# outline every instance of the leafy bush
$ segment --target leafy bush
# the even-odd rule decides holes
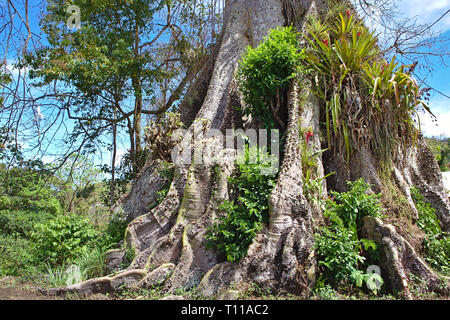
[[[246,255],[248,247],[261,229],[264,221],[268,222],[268,214],[269,210],[268,201],[271,191],[275,184],[275,175],[265,175],[261,174],[261,170],[270,166],[267,161],[268,156],[264,155],[260,149],[258,153],[259,164],[248,164],[250,150],[247,148],[244,153],[236,162],[238,169],[237,175],[228,179],[236,189],[238,196],[236,201],[225,201],[219,208],[227,213],[218,219],[218,221],[208,228],[208,232],[205,237],[208,241],[207,246],[225,254],[228,261],[234,262],[238,261]]]
[[[315,241],[315,247],[319,260],[319,267],[322,266],[323,273],[323,277],[333,284],[338,285],[342,283],[352,283],[360,287],[365,283],[370,290],[376,293],[377,289],[373,282],[376,280],[382,283],[383,279],[377,274],[371,273],[366,273],[360,270],[360,266],[365,262],[366,258],[360,253],[371,248],[375,250],[376,246],[374,242],[366,239],[358,239],[357,235],[350,230],[343,227],[335,226],[333,227],[321,227],[321,234],[316,234]]]
[[[36,269],[34,266],[36,259],[29,249],[31,244],[29,240],[19,237],[0,235],[0,276],[24,276],[35,273]]]
[[[45,262],[52,266],[60,265],[66,262],[73,261],[92,246],[94,241],[98,239],[98,231],[90,224],[88,220],[77,215],[59,215],[44,224],[37,224],[34,231],[31,234],[31,240],[33,244],[33,248],[36,258],[43,262]]]
[[[39,212],[4,210],[0,210],[0,236],[10,236],[14,237],[27,239],[29,233],[33,230],[36,223],[44,223],[54,217],[54,216],[45,212]]]
[[[361,224],[361,219],[365,216],[372,216],[380,218],[382,217],[380,199],[382,194],[376,194],[370,193],[370,185],[366,183],[362,178],[354,182],[346,182],[350,187],[350,191],[342,193],[331,191],[334,201],[328,201],[328,209],[325,215],[329,217],[336,224],[349,229],[356,233]]]
[[[108,224],[102,235],[101,245],[106,251],[114,247],[121,241],[124,239],[125,231],[128,225],[128,222],[126,217],[122,211],[120,211],[112,214]]]
[[[368,254],[373,261],[377,258],[377,246],[373,241],[365,239],[359,239],[357,234],[361,221],[362,217],[367,216],[381,217],[379,200],[381,195],[367,194],[370,187],[364,180],[360,179],[354,182],[348,182],[351,190],[341,193],[331,191],[336,201],[328,200],[328,207],[324,214],[324,216],[329,218],[329,226],[323,227],[319,229],[320,232],[315,234],[315,248],[318,260],[318,264],[322,271],[323,280],[336,286],[345,283],[354,284],[360,288],[364,282],[370,291],[375,293],[379,290],[375,282],[376,281],[383,283],[383,279],[378,274],[370,273],[366,273],[361,270],[367,259]]]
[[[34,229],[35,224],[40,223],[44,224],[53,218],[62,211],[61,205],[56,197],[56,193],[52,188],[47,185],[46,179],[50,178],[45,170],[40,171],[36,170],[43,164],[23,161],[20,167],[14,167],[6,171],[3,165],[0,164],[0,205],[0,274],[18,276],[25,276],[37,271],[36,263],[39,261],[30,250],[32,244],[29,240],[29,235]],[[20,150],[15,150],[15,158],[23,159]],[[11,142],[9,144],[11,149],[15,144]],[[0,160],[4,159],[0,154]]]
[[[358,270],[358,264],[364,262],[364,257],[359,254],[361,247],[360,241],[356,239],[356,235],[351,231],[345,228],[339,227],[331,228],[323,227],[320,234],[316,234],[315,247],[320,258],[319,262],[319,266],[324,266],[324,275],[327,279],[331,279],[334,283],[339,284],[340,282],[347,281],[349,277],[354,281],[357,273],[361,271]]]
[[[156,205],[158,205],[164,200],[168,193],[174,177],[175,171],[175,167],[169,162],[163,162],[162,164],[162,168],[159,172],[160,174],[166,181],[161,190],[157,192],[158,197]]]
[[[419,214],[419,218],[417,222],[418,226],[425,232],[424,247],[426,255],[425,260],[435,269],[446,275],[450,275],[450,234],[443,232],[440,226],[439,221],[435,213],[436,211],[425,199],[417,188],[413,187],[411,190],[411,194],[415,202]]]
[[[243,94],[246,107],[243,111],[247,114],[251,114],[259,119],[265,124],[266,128],[275,128],[272,113],[276,107],[280,108],[280,100],[291,79],[295,78],[300,70],[299,61],[303,56],[303,52],[299,48],[298,35],[292,27],[272,29],[269,34],[257,48],[248,47],[240,63],[237,74],[240,88]]]
[[[0,210],[18,211],[22,211],[40,213],[44,212],[50,214],[57,214],[62,212],[62,208],[56,196],[56,192],[50,188],[47,180],[49,177],[45,171],[41,172],[26,168],[15,167],[10,169],[8,173],[1,176],[0,183]]]

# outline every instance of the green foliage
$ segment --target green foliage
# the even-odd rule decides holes
[[[5,235],[1,234],[0,237],[0,276],[26,276],[30,274],[36,273],[36,269],[34,266],[35,262],[35,258],[29,249],[31,244],[29,240],[25,238]]]
[[[417,188],[413,187],[411,190],[411,194],[415,202],[419,214],[419,218],[417,222],[418,226],[425,232],[424,247],[426,255],[425,259],[434,269],[439,271],[445,275],[450,275],[450,234],[443,232],[440,226],[438,218],[435,213],[436,211],[425,199]]]
[[[8,170],[0,164],[0,274],[7,275],[22,276],[36,272],[35,262],[36,258],[29,249],[32,244],[29,240],[29,235],[34,229],[35,224],[47,222],[62,211],[61,205],[57,198],[56,192],[52,189],[48,181],[51,177],[48,172],[40,164],[34,165],[32,161],[26,161],[23,157],[20,149],[16,150],[11,144],[9,149],[1,160],[9,161],[14,159],[19,162],[20,166],[13,167]]]
[[[358,270],[359,263],[363,263],[365,259],[359,253],[361,248],[361,244],[359,240],[355,240],[356,236],[353,232],[345,228],[340,227],[330,228],[325,227],[321,229],[321,234],[316,234],[315,243],[315,247],[320,258],[319,265],[325,267],[323,275],[328,279],[332,280],[332,283],[337,284],[346,281],[350,278],[354,282],[356,282],[356,277],[362,272]]]
[[[370,216],[382,218],[380,198],[381,198],[381,194],[373,194],[370,190],[370,185],[366,183],[362,178],[354,182],[347,182],[350,188],[348,192],[339,193],[334,191],[330,191],[335,201],[328,201],[328,209],[325,215],[337,225],[348,228],[354,232],[361,226],[361,219],[365,216]]]
[[[291,80],[302,70],[299,63],[304,55],[300,48],[298,40],[298,35],[292,27],[272,29],[269,34],[257,48],[248,47],[241,61],[237,73],[240,89],[244,96],[244,100],[246,104],[245,113],[250,114],[261,120],[266,128],[275,128],[272,114],[275,108],[279,108],[283,93],[287,88]]]
[[[92,248],[92,250],[84,251],[75,261],[63,263],[59,265],[53,266],[51,264],[45,263],[45,285],[52,287],[58,287],[76,284],[95,277],[100,277],[104,275],[105,268],[104,251],[98,248]]]
[[[347,10],[324,21],[313,17],[308,24],[308,38],[311,48],[307,54],[306,63],[317,73],[316,93],[325,103],[325,119],[328,147],[346,156],[347,162],[353,150],[368,142],[372,151],[383,161],[395,155],[397,144],[415,141],[418,133],[414,125],[419,106],[430,112],[429,108],[421,99],[422,92],[411,74],[415,65],[398,67],[395,57],[389,62],[379,58],[379,51],[377,47],[377,37],[365,27],[362,21],[358,21],[351,12]],[[353,98],[359,94],[357,101]]]
[[[427,144],[433,153],[436,160],[442,172],[450,171],[450,138],[446,138],[441,139],[435,138],[425,138]]]
[[[26,168],[15,167],[10,169],[2,175],[0,183],[0,211],[22,211],[38,213],[43,212],[54,215],[62,212],[62,208],[56,196],[56,192],[51,189],[48,181],[49,175],[44,172]]]
[[[64,163],[60,161],[47,165],[46,169],[54,173],[52,177],[51,183],[65,212],[76,213],[82,215],[97,215],[93,218],[100,218],[101,215],[106,216],[106,207],[98,205],[101,201],[101,191],[106,187],[101,183],[102,177],[101,170],[96,167],[92,159],[77,153],[70,156],[66,159]]]
[[[225,254],[228,261],[237,262],[247,254],[247,249],[262,227],[262,223],[268,221],[268,199],[272,189],[275,185],[275,175],[264,175],[260,172],[271,165],[270,158],[260,150],[250,148],[246,148],[244,153],[238,157],[236,163],[238,168],[238,172],[236,176],[229,179],[230,182],[236,190],[237,194],[237,200],[233,201],[225,201],[219,208],[227,213],[218,219],[218,221],[208,228],[208,232],[205,237],[208,241],[207,244],[209,248],[214,248]],[[253,151],[257,151],[258,164],[249,163],[250,155]]]
[[[444,147],[441,149],[440,158],[438,162],[439,165],[442,171],[450,171],[450,138],[448,138]]]
[[[327,178],[335,173],[335,171],[323,177],[319,176],[318,164],[318,160],[326,149],[316,151],[310,143],[309,139],[314,136],[312,132],[312,127],[307,130],[300,130],[301,148],[301,158],[303,178],[304,183],[303,188],[304,193],[309,200],[323,205],[323,181]]]
[[[110,218],[107,226],[103,233],[101,243],[101,247],[105,248],[106,250],[111,249],[117,245],[121,241],[124,239],[126,229],[128,225],[128,221],[126,217],[121,210],[118,212],[114,212]]]
[[[35,229],[31,234],[30,238],[32,242],[35,257],[41,262],[45,262],[52,266],[60,265],[74,260],[88,249],[98,237],[98,231],[90,224],[88,220],[77,215],[70,215],[59,215],[50,220],[46,224],[40,223],[35,225]]]
[[[88,250],[83,250],[81,254],[72,264],[78,266],[80,270],[81,276],[81,280],[86,280],[97,277],[101,277],[105,275],[106,266],[105,259],[106,248],[101,246],[93,246]]]
[[[126,248],[124,256],[120,264],[120,269],[124,269],[128,268],[136,256],[136,252],[134,248],[130,246]]]
[[[49,286],[54,287],[60,287],[67,286],[69,281],[68,281],[70,276],[73,280],[74,278],[74,274],[70,272],[66,272],[69,270],[67,270],[69,266],[67,264],[63,264],[58,266],[52,266],[48,264],[45,264],[46,280],[46,282]],[[69,284],[75,284],[76,281],[71,281],[69,282],[73,282]]]
[[[175,168],[174,165],[168,162],[163,162],[162,164],[162,168],[159,172],[162,178],[164,178],[166,181],[161,190],[157,192],[158,197],[157,200],[157,205],[158,205],[164,200],[168,193],[174,177],[175,172]]]
[[[314,293],[319,299],[324,300],[339,300],[339,298],[336,291],[335,291],[331,285],[327,284],[325,285],[323,280],[318,280],[315,286]]]
[[[57,81],[63,89],[54,101],[57,109],[69,112],[69,117],[75,120],[70,136],[65,141],[71,146],[82,140],[83,152],[97,152],[97,142],[106,135],[126,133],[130,144],[129,162],[133,169],[129,172],[122,167],[124,175],[130,174],[135,176],[145,162],[145,153],[142,149],[142,124],[144,105],[158,106],[161,115],[170,109],[176,109],[176,102],[183,96],[186,85],[195,76],[208,55],[207,45],[211,42],[204,36],[207,29],[216,25],[203,22],[198,28],[199,21],[209,9],[190,0],[135,0],[131,1],[99,0],[47,0],[39,25],[47,41],[44,46],[25,56],[17,68],[29,67],[29,75],[36,86],[47,88]],[[69,29],[67,22],[70,15],[66,10],[70,4],[79,6],[81,15],[81,27],[76,30]],[[184,27],[174,27],[173,23],[166,26],[160,22],[166,19],[171,22],[183,23]],[[112,143],[107,146],[112,149]]]
[[[377,247],[373,241],[366,239],[359,239],[357,234],[361,221],[362,217],[367,216],[381,217],[380,210],[379,195],[366,194],[370,187],[364,180],[360,179],[354,182],[348,182],[351,190],[342,193],[332,192],[336,201],[328,200],[328,207],[324,214],[324,216],[329,218],[329,226],[321,227],[320,232],[315,234],[315,247],[318,260],[318,264],[322,272],[321,276],[323,281],[336,286],[343,284],[353,284],[360,288],[365,283],[368,289],[376,294],[378,290],[375,281],[383,283],[383,279],[377,274],[368,274],[361,270],[363,266],[367,261],[366,255],[370,255],[371,262],[376,262],[377,254],[376,255]]]

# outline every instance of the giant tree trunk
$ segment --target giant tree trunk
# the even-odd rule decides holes
[[[234,170],[235,151],[222,148],[223,143],[216,137],[191,140],[188,136],[197,135],[210,129],[224,130],[253,124],[244,121],[235,110],[235,106],[242,103],[234,76],[240,58],[247,45],[257,46],[270,29],[294,23],[300,31],[307,16],[325,4],[318,0],[227,0],[224,16],[224,27],[214,55],[189,90],[181,106],[182,118],[190,127],[185,139],[173,153],[179,159],[201,150],[203,154],[218,159],[218,163],[189,164],[177,163],[174,179],[165,200],[151,211],[147,209],[155,200],[155,193],[163,184],[163,178],[159,177],[156,163],[149,163],[138,178],[131,191],[116,210],[123,210],[132,221],[128,227],[123,248],[109,253],[108,262],[111,267],[120,265],[126,248],[134,248],[136,255],[129,268],[113,276],[96,279],[65,288],[54,289],[54,293],[70,292],[89,293],[110,291],[125,287],[150,287],[163,281],[166,292],[173,292],[178,288],[197,288],[203,295],[218,297],[234,285],[253,282],[263,288],[307,295],[315,280],[314,229],[321,217],[320,210],[305,198],[303,191],[299,126],[312,127],[314,132],[313,144],[320,150],[319,101],[305,88],[301,88],[295,80],[288,91],[288,114],[284,153],[276,185],[270,197],[270,222],[263,229],[248,250],[248,255],[238,263],[227,262],[216,252],[206,249],[204,237],[206,230],[216,217],[225,214],[217,208],[229,195],[227,179]],[[364,229],[366,236],[376,241],[383,249],[382,269],[388,277],[392,287],[402,290],[408,296],[408,280],[405,275],[412,273],[426,280],[431,290],[442,291],[437,275],[429,269],[405,238],[383,222],[366,219]],[[444,230],[449,230],[449,204],[436,163],[425,145],[421,143],[402,154],[403,159],[397,159],[392,175],[395,179],[394,183],[404,194],[414,209],[408,187],[418,185],[436,209]],[[329,178],[329,186],[336,190],[345,189],[345,180],[364,178],[380,191],[383,183],[377,174],[377,164],[369,150],[363,148],[352,155],[351,169],[342,161],[325,156],[318,162],[322,177],[326,172],[337,171],[336,177]]]

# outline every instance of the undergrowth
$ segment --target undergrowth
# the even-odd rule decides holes
[[[427,202],[426,202],[424,197],[417,188],[413,187],[411,190],[411,194],[415,202],[419,214],[419,218],[417,222],[418,226],[425,232],[424,247],[426,256],[425,260],[430,264],[432,268],[447,276],[450,276],[450,234],[442,231],[437,217],[435,213],[437,211]]]
[[[269,175],[262,174],[266,169],[271,167],[271,157],[259,149],[246,147],[243,154],[240,155],[236,161],[237,169],[237,174],[229,178],[229,181],[232,185],[236,193],[236,199],[223,202],[220,207],[226,214],[218,219],[209,229],[205,237],[207,241],[207,247],[216,249],[225,255],[227,260],[233,262],[237,262],[247,254],[247,249],[262,228],[264,222],[268,223],[268,215],[269,211],[268,200],[272,189],[275,185],[275,174]],[[256,153],[257,155],[257,161],[251,161],[250,155]]]
[[[331,191],[335,200],[328,200],[324,215],[328,220],[327,226],[319,228],[319,232],[315,236],[315,248],[318,259],[318,264],[321,274],[316,284],[316,293],[329,295],[331,287],[337,288],[343,285],[362,287],[364,283],[368,289],[375,294],[378,292],[383,281],[380,275],[376,273],[367,273],[363,270],[368,267],[368,263],[375,264],[378,258],[377,246],[372,240],[358,238],[358,233],[364,216],[382,217],[379,200],[381,195],[369,193],[370,187],[363,179],[348,183],[351,190],[341,193]]]
[[[300,49],[299,40],[299,34],[291,27],[272,29],[269,34],[257,48],[247,47],[238,69],[237,74],[240,89],[243,94],[245,104],[244,113],[248,115],[251,114],[262,122],[267,129],[271,129],[285,125],[278,118],[278,113],[282,105],[286,104],[285,97],[285,93],[292,79],[305,70],[299,62],[304,56],[304,52]],[[275,123],[274,119],[279,122]]]

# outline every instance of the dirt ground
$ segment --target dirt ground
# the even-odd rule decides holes
[[[32,284],[22,282],[16,278],[12,277],[5,277],[0,279],[0,301],[3,300],[82,300],[82,298],[73,296],[69,297],[61,297],[47,296],[39,292],[39,288]],[[89,296],[89,300],[109,300],[109,298],[104,295],[98,294],[90,297]]]
[[[12,277],[5,277],[0,279],[0,300],[55,300],[55,297],[48,297],[43,295],[39,293],[37,288],[32,287],[31,285],[26,283],[22,283],[16,279]]]

